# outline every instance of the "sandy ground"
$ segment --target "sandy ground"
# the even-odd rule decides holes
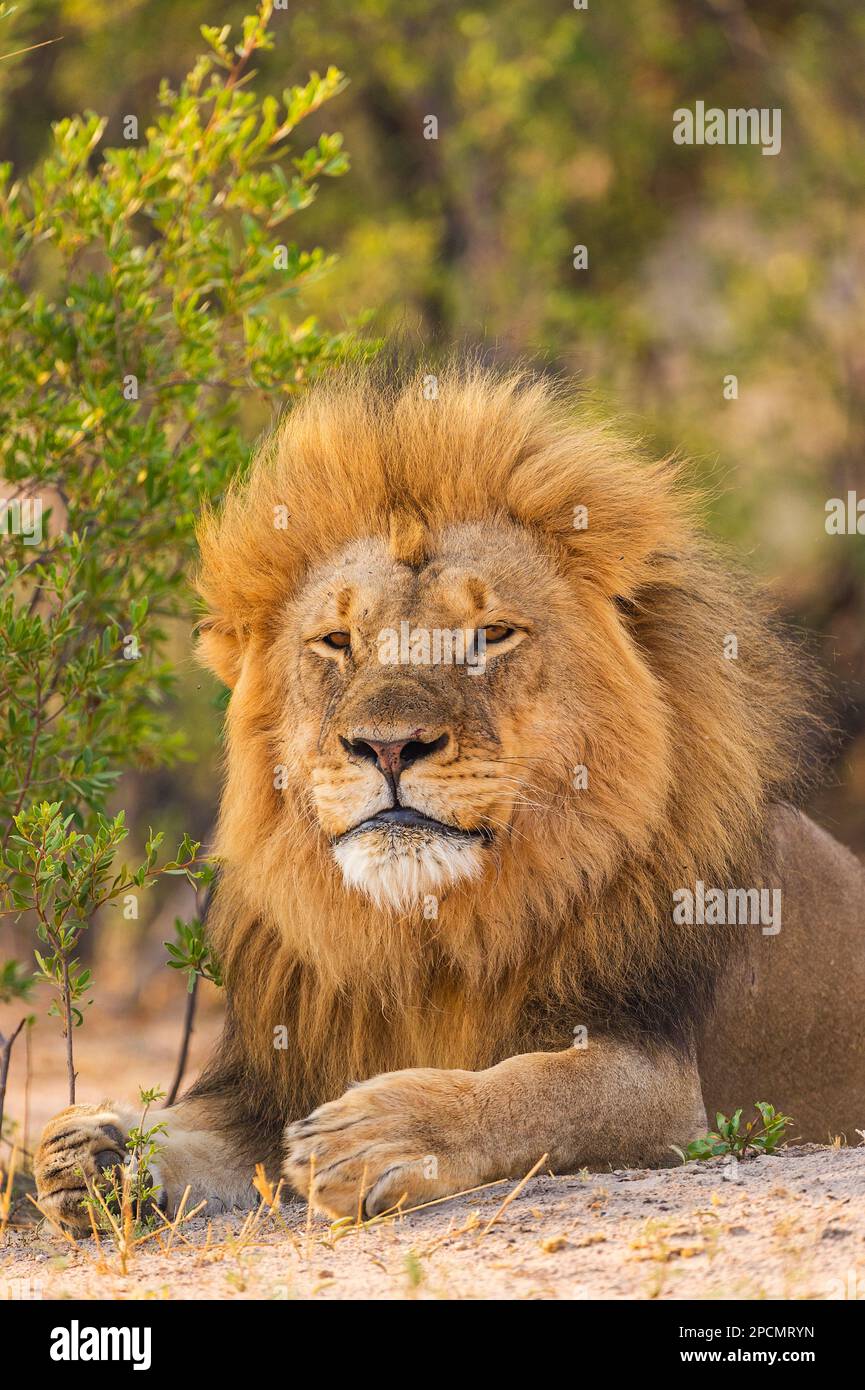
[[[8,1230],[0,1252],[0,1297],[115,1299],[504,1299],[527,1300],[602,1298],[865,1299],[865,1148],[803,1146],[731,1166],[722,1159],[660,1171],[628,1171],[534,1178],[513,1196],[515,1185],[509,1182],[399,1217],[334,1228],[295,1201],[256,1216],[202,1217],[135,1248],[125,1275],[115,1246],[87,1239],[72,1247],[46,1227]]]
[[[500,1211],[516,1185],[509,1182],[394,1219],[336,1229],[289,1198],[277,1214],[202,1217],[133,1249],[125,1274],[116,1248],[108,1241],[99,1251],[90,1239],[71,1245],[46,1226],[11,1226],[0,1241],[0,1299],[33,1295],[47,1298],[320,1299],[857,1298],[865,1301],[865,1146],[832,1148],[807,1146],[732,1166],[721,1160],[663,1170],[535,1177]],[[133,1100],[138,1086],[169,1085],[176,1056],[182,996],[174,989],[158,1010],[101,1009],[76,1035],[80,1099],[93,1101],[109,1095]],[[49,1021],[33,1031],[28,1089],[24,1054],[15,1058],[6,1105],[21,1143],[25,1109],[31,1147],[43,1123],[67,1102],[55,1026]],[[193,1040],[190,1077],[205,1059],[221,1026],[220,1000],[206,997]],[[33,1211],[23,1199],[14,1208],[19,1218]]]

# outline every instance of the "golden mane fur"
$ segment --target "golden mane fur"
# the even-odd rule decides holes
[[[318,385],[292,409],[217,511],[204,516],[201,532],[202,657],[234,688],[227,721],[227,770],[217,848],[224,862],[209,925],[229,987],[229,1026],[223,1052],[196,1088],[200,1096],[233,1083],[251,1111],[277,1100],[281,1114],[303,1114],[359,1077],[408,1065],[483,1067],[548,1033],[551,1046],[567,1046],[572,1027],[591,1020],[690,1046],[695,1021],[706,1014],[731,941],[721,933],[671,923],[671,893],[685,884],[759,883],[765,870],[764,829],[768,809],[804,774],[796,714],[804,704],[795,665],[747,584],[733,578],[699,530],[695,501],[671,461],[656,461],[549,381],[521,369],[502,373],[455,365],[438,373],[437,398],[428,400],[422,373],[388,381],[363,368]],[[378,910],[342,886],[300,780],[273,789],[286,696],[273,651],[280,624],[305,578],[352,540],[383,535],[396,555],[418,564],[434,550],[438,529],[458,521],[486,524],[504,519],[529,531],[570,586],[575,609],[599,636],[595,684],[605,738],[587,750],[580,730],[532,777],[533,804],[520,805],[490,893],[463,884],[443,903],[437,922]],[[592,761],[593,779],[576,815],[568,785],[574,764]],[[288,1051],[275,1051],[271,1035],[278,1024],[288,1029]],[[588,529],[574,528],[574,507],[588,508]],[[550,653],[547,698],[555,695],[556,656]],[[723,658],[728,635],[738,642],[738,659]]]

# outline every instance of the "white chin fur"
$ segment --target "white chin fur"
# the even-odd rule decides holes
[[[391,908],[401,912],[424,907],[424,897],[439,896],[462,880],[479,878],[483,871],[482,849],[475,841],[448,836],[416,835],[406,831],[392,832],[375,830],[348,838],[334,847],[334,854],[342,872],[346,886],[360,889],[379,909]]]

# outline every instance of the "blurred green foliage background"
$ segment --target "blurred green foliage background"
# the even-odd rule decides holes
[[[499,0],[494,6],[451,0],[290,0],[271,19],[277,47],[258,62],[257,86],[277,91],[335,63],[350,79],[346,91],[308,122],[309,134],[340,129],[352,166],[302,215],[301,244],[339,253],[336,266],[304,291],[303,307],[336,332],[371,309],[370,334],[409,333],[422,341],[483,343],[504,360],[527,354],[570,374],[660,450],[688,454],[709,491],[709,522],[773,588],[782,613],[809,634],[829,674],[841,740],[829,784],[813,807],[820,820],[861,852],[865,851],[865,536],[826,534],[825,502],[852,489],[865,498],[865,11],[849,0],[592,0],[580,11],[567,0]],[[21,6],[0,51],[44,45],[0,62],[0,155],[23,173],[44,153],[50,121],[87,108],[109,116],[107,140],[120,144],[124,116],[150,119],[160,78],[176,83],[202,48],[199,24],[239,23],[248,6],[203,0],[35,0]],[[175,637],[175,655],[184,668],[175,715],[190,741],[190,760],[179,768],[129,773],[120,798],[130,820],[207,837],[217,798],[219,693],[192,665],[187,626]],[[781,108],[782,151],[770,158],[754,146],[683,146],[673,143],[673,110],[701,100],[708,106]],[[159,922],[141,926],[140,952],[163,961]],[[724,399],[724,377],[738,377],[738,399]],[[587,247],[588,268],[573,268],[576,245]],[[437,119],[437,139],[424,138],[430,115]],[[129,961],[127,924],[119,955]]]

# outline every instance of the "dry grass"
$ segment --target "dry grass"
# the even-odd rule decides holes
[[[0,1296],[18,1281],[48,1297],[112,1299],[503,1299],[865,1298],[865,1147],[807,1147],[741,1163],[736,1182],[726,1180],[724,1163],[693,1164],[668,1170],[552,1177],[540,1165],[518,1182],[500,1182],[408,1209],[403,1205],[366,1221],[357,1213],[336,1223],[323,1220],[259,1171],[255,1179],[259,1202],[252,1212],[218,1215],[185,1202],[175,1219],[155,1216],[148,1230],[130,1223],[131,1197],[110,1222],[95,1204],[96,1232],[82,1239],[62,1234],[45,1221],[22,1224],[20,1206],[38,1216],[29,1201],[12,1198],[8,1173],[2,1181],[6,1233],[0,1247]]]
[[[356,1215],[332,1222],[322,1231],[310,1206],[306,1206],[302,1225],[291,1225],[283,1205],[284,1183],[272,1184],[259,1164],[253,1182],[260,1204],[239,1219],[239,1226],[227,1220],[218,1230],[213,1220],[207,1220],[203,1232],[197,1224],[193,1236],[191,1228],[208,1204],[204,1201],[188,1206],[190,1188],[185,1191],[173,1219],[154,1207],[143,1229],[132,1177],[125,1170],[108,1191],[88,1183],[90,1237],[80,1237],[61,1224],[28,1192],[26,1198],[56,1238],[93,1273],[124,1280],[133,1275],[143,1249],[153,1243],[161,1256],[191,1252],[196,1262],[225,1262],[237,1267],[233,1283],[238,1291],[246,1291],[244,1259],[252,1250],[268,1248],[274,1235],[281,1235],[297,1259],[309,1264],[321,1250],[333,1252],[346,1237],[358,1237],[428,1209],[455,1203],[473,1195],[508,1186],[509,1180],[492,1182],[406,1209],[403,1197],[390,1210],[365,1219],[360,1196]],[[512,1187],[483,1228],[475,1211],[463,1225],[446,1231],[422,1251],[425,1257],[449,1240],[473,1231],[485,1237],[548,1159],[545,1153],[525,1176]],[[7,1230],[28,1231],[34,1223],[11,1219],[15,1173],[14,1153],[0,1201],[0,1245],[5,1242]],[[407,1267],[411,1283],[420,1283],[418,1257],[413,1253]],[[291,1199],[290,1208],[297,1214],[298,1201]]]

